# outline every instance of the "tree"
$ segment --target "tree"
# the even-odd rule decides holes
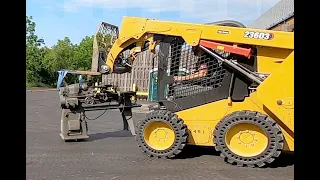
[[[75,57],[76,61],[75,61],[77,69],[79,70],[83,70],[90,71],[91,69],[91,65],[93,49],[93,36],[89,37],[89,36],[84,37],[77,47],[76,45],[74,50],[75,52]]]
[[[26,16],[26,45],[29,46],[33,46],[38,47],[44,44],[44,40],[43,39],[39,39],[37,35],[35,35],[35,30],[36,26],[35,22],[32,21],[32,16]]]
[[[48,49],[45,55],[44,61],[48,70],[50,71],[50,75],[49,80],[50,78],[50,84],[52,84],[56,83],[58,75],[58,71],[64,69],[76,69],[77,67],[77,63],[75,58],[75,54],[74,50],[76,45],[72,44],[70,38],[66,37],[62,40],[58,40],[57,44],[53,46],[50,50]],[[69,75],[66,80],[73,81],[74,81],[74,78],[69,79]]]
[[[42,60],[44,56],[44,52],[42,48],[41,49],[41,45],[44,45],[44,41],[43,39],[39,39],[38,37],[35,33],[36,24],[32,20],[32,16],[28,17],[27,15],[26,17],[26,83],[29,84],[34,84],[35,82],[39,82],[41,78],[41,72],[44,71],[44,67],[42,63]]]
[[[26,16],[26,66],[27,66],[26,70],[27,86],[37,86],[45,84],[51,86],[55,86],[57,81],[58,75],[58,71],[63,69],[70,70],[80,70],[91,71],[91,65],[93,49],[93,40],[94,36],[85,36],[79,44],[73,44],[70,39],[71,38],[66,37],[63,39],[58,41],[55,45],[50,48],[45,46],[44,40],[39,38],[35,33],[36,23],[32,21],[32,17]],[[100,34],[97,35],[98,43],[100,48],[107,48],[111,43],[110,35],[103,36]],[[70,75],[66,77],[67,83],[74,83],[77,77],[78,76]]]

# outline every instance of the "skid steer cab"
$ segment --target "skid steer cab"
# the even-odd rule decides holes
[[[132,135],[135,135],[135,130],[132,117],[132,108],[139,107],[142,106],[131,100],[136,94],[132,91],[126,92],[118,92],[110,85],[99,85],[98,83],[94,83],[89,80],[87,83],[82,82],[82,75],[99,75],[99,73],[83,71],[65,70],[59,71],[59,76],[57,86],[59,90],[60,103],[62,112],[61,115],[61,131],[60,135],[62,139],[66,141],[75,140],[81,140],[89,138],[87,120],[91,120],[86,117],[86,112],[91,111],[103,111],[103,115],[107,110],[118,109],[121,114],[123,121],[123,129],[130,131]],[[73,74],[77,74],[79,78],[79,83],[67,85],[64,83],[64,79],[68,73]],[[65,87],[60,85],[65,84]]]

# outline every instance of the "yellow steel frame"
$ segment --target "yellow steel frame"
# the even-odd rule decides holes
[[[154,48],[158,42],[153,42],[153,35],[158,34],[182,37],[186,43],[192,46],[198,45],[200,40],[207,40],[218,41],[228,43],[252,45],[257,48],[257,56],[258,72],[270,74],[269,77],[260,84],[256,91],[250,94],[250,97],[246,98],[244,102],[233,102],[229,99],[219,101],[177,112],[178,116],[183,119],[189,130],[189,143],[198,145],[213,146],[213,132],[217,123],[226,115],[235,111],[249,110],[263,113],[268,115],[274,119],[280,126],[283,132],[285,140],[284,150],[294,151],[294,90],[294,75],[293,71],[294,57],[294,32],[286,32],[255,29],[208,25],[176,22],[153,20],[145,18],[129,17],[124,16],[119,36],[108,55],[106,63],[110,69],[109,73],[112,73],[115,58],[120,54],[122,50],[133,43],[142,45],[147,40],[151,42],[150,50],[154,50]],[[272,34],[273,38],[267,40],[251,38],[244,38],[245,31],[268,33]]]
[[[257,29],[243,28],[197,24],[178,22],[164,21],[135,17],[124,17],[122,23],[118,38],[108,54],[106,63],[110,69],[110,74],[113,70],[113,66],[116,58],[123,49],[134,43],[141,44],[147,40],[151,42],[150,50],[154,52],[154,48],[157,43],[153,41],[153,35],[156,34],[166,35],[182,37],[187,44],[194,46],[199,44],[200,39],[217,41],[229,43],[253,45],[256,46],[262,46],[270,48],[278,48],[292,50],[294,49],[293,39],[294,36],[292,32],[286,32],[266,30]],[[252,38],[245,38],[244,35],[246,31],[270,33],[273,34],[273,38],[269,40],[256,39]],[[219,33],[221,32],[228,32],[226,33]]]

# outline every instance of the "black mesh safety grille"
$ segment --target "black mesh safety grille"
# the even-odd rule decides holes
[[[177,78],[174,82],[167,87],[167,99],[170,100],[178,99],[183,97],[190,96],[203,92],[212,90],[221,86],[224,76],[226,72],[222,65],[219,61],[209,54],[201,50],[200,47],[195,48],[183,42],[176,42],[171,44],[168,58],[168,62],[167,71],[169,76]]]

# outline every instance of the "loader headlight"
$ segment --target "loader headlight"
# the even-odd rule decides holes
[[[103,71],[100,73],[105,73],[109,72],[110,68],[110,67],[106,65],[102,65],[101,67],[101,71]]]

